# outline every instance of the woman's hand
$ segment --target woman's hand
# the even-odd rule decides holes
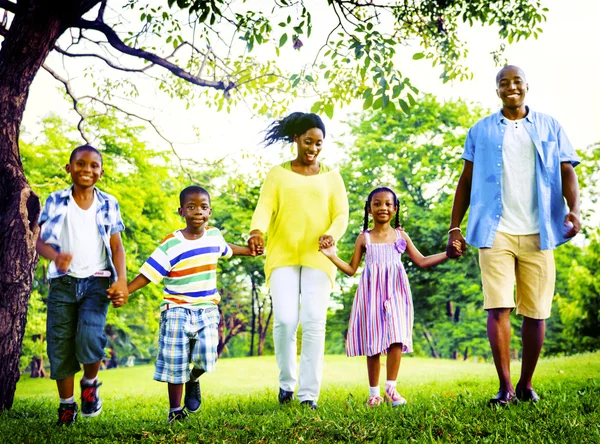
[[[247,244],[252,256],[255,256],[264,254],[264,239],[262,233],[258,230],[254,230],[250,233],[250,237],[248,239]]]
[[[322,250],[334,246],[335,244],[334,238],[330,235],[325,234],[320,236],[319,241],[319,250]]]

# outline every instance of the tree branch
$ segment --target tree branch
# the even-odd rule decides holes
[[[141,49],[128,46],[122,41],[113,29],[104,23],[99,21],[90,21],[82,19],[77,19],[73,26],[83,29],[95,30],[105,35],[109,43],[112,47],[125,54],[144,59],[154,64],[162,67],[168,70],[176,76],[193,84],[204,87],[209,87],[214,89],[226,91],[236,86],[228,82],[202,79],[186,71],[175,64],[157,55]]]
[[[57,52],[63,55],[74,58],[81,57],[92,57],[97,58],[103,61],[110,67],[117,70],[128,72],[138,72],[143,73],[154,65],[151,64],[143,68],[128,68],[116,65],[108,59],[98,54],[92,53],[70,53],[56,45],[54,48]]]
[[[41,66],[56,79],[64,85],[66,92],[71,98],[73,102],[73,108],[80,117],[77,127],[82,137],[86,143],[91,145],[91,141],[88,137],[83,127],[85,122],[86,115],[78,109],[78,99],[73,92],[69,81],[61,76],[48,66],[45,64]]]

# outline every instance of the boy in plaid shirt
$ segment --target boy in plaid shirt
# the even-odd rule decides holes
[[[69,425],[76,421],[78,406],[74,399],[74,377],[83,363],[84,375],[80,382],[81,390],[81,414],[85,417],[98,416],[103,408],[98,392],[99,383],[97,377],[100,365],[104,357],[107,338],[104,331],[108,307],[111,298],[115,308],[127,302],[127,282],[124,250],[120,235],[124,228],[117,200],[112,196],[97,189],[94,184],[104,175],[102,154],[91,145],[83,145],[72,151],[66,170],[71,176],[73,185],[69,188],[52,193],[46,201],[39,218],[40,231],[36,246],[37,253],[51,261],[48,271],[50,286],[47,305],[47,337],[48,353],[51,369],[51,378],[56,380],[60,399],[57,425]]]
[[[191,186],[181,191],[179,214],[186,220],[186,227],[169,234],[141,267],[140,274],[127,286],[130,294],[152,282],[157,284],[162,281],[164,286],[164,298],[160,307],[161,311],[158,354],[154,379],[158,381],[167,382],[170,403],[169,422],[185,420],[188,416],[186,411],[197,412],[201,404],[199,378],[202,373],[214,371],[217,356],[219,313],[217,306],[220,300],[217,288],[216,270],[218,258],[228,258],[234,255],[251,255],[249,248],[228,244],[217,228],[206,225],[212,213],[209,194],[203,187]],[[185,409],[180,406],[185,383]],[[194,367],[189,370],[190,363]]]

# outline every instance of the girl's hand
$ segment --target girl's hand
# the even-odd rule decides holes
[[[323,249],[331,247],[335,245],[335,241],[331,235],[321,235],[319,239],[319,248],[322,252]]]
[[[335,245],[332,245],[332,246],[325,248],[320,248],[320,251],[326,256],[331,258],[332,257],[336,257],[337,253],[337,249]]]
[[[463,254],[462,247],[460,240],[454,240],[452,243],[452,245],[455,251],[456,257],[458,257],[462,255]]]

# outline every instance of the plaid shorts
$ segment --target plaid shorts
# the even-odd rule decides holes
[[[186,383],[189,379],[189,364],[191,363],[207,372],[214,372],[217,358],[219,312],[217,307],[195,310],[179,307],[175,307],[162,312],[160,321],[159,348],[154,379],[158,381],[179,384]]]

